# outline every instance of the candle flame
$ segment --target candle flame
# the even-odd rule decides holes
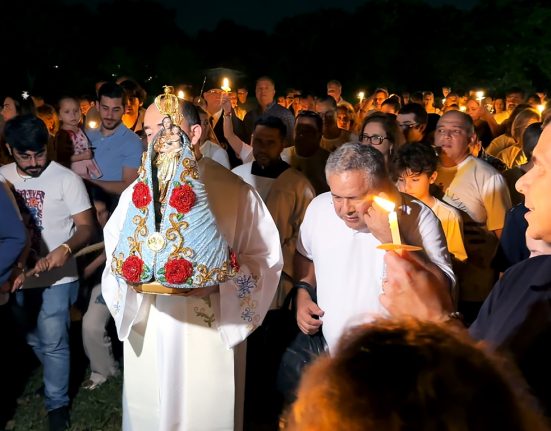
[[[478,99],[482,99],[484,96],[484,92],[482,91],[478,91],[476,92],[476,96]]]
[[[90,120],[88,124],[89,128],[95,129],[93,128],[97,128],[97,122],[92,120],[91,122]]]
[[[545,109],[545,105],[543,104],[541,104],[537,106],[538,111],[540,114],[541,115]]]
[[[373,199],[378,205],[382,207],[385,211],[390,212],[394,211],[395,207],[395,204],[391,201],[389,201],[378,196],[374,196]]]
[[[179,90],[181,91],[178,91],[177,97],[180,99],[183,99],[181,100],[185,99],[185,92],[183,90]]]
[[[460,110],[461,112],[465,112],[466,111],[466,107],[464,106],[460,106]]]
[[[221,88],[222,90],[226,92],[230,92],[231,90],[230,86],[229,85],[229,79],[227,78],[223,78],[223,82]]]
[[[358,99],[363,100],[365,96],[365,92],[361,91],[358,94]]]

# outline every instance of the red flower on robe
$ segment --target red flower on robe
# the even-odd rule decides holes
[[[174,188],[170,197],[169,204],[179,212],[179,213],[184,214],[188,213],[190,211],[196,200],[196,196],[191,186],[187,184],[185,184]]]
[[[239,262],[238,264],[237,256],[233,250],[231,250],[230,253],[230,265],[231,267],[234,271],[236,273],[239,271],[240,267]]]
[[[144,262],[137,256],[133,255],[124,260],[122,267],[122,274],[127,281],[131,283],[139,283],[141,278],[142,270],[143,272]]]
[[[193,267],[192,263],[185,259],[181,258],[177,258],[168,261],[165,265],[165,277],[168,283],[173,284],[182,284],[186,283],[188,279],[192,276],[193,272]]]
[[[152,199],[151,194],[149,188],[146,184],[142,182],[138,182],[134,187],[132,196],[132,200],[135,206],[140,209],[146,207],[150,203]]]

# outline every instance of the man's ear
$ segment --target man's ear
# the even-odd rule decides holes
[[[190,132],[191,130],[190,139],[192,147],[195,147],[199,142],[202,132],[202,127],[199,123],[190,127]]]
[[[438,175],[438,173],[439,172],[435,171],[429,176],[429,182],[430,184],[434,184]]]

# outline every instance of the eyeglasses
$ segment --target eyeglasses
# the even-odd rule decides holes
[[[410,129],[415,127],[419,125],[420,124],[416,122],[413,122],[409,123],[398,123],[398,126],[403,129],[405,128]]]
[[[386,140],[389,138],[378,135],[368,135],[363,133],[359,135],[360,144],[361,143],[369,143],[369,144],[377,146],[382,144],[384,140]]]

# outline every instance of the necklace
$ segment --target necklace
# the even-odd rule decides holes
[[[16,167],[16,172],[19,177],[25,182],[30,179],[33,178],[32,176],[24,175],[21,174],[17,168]]]

